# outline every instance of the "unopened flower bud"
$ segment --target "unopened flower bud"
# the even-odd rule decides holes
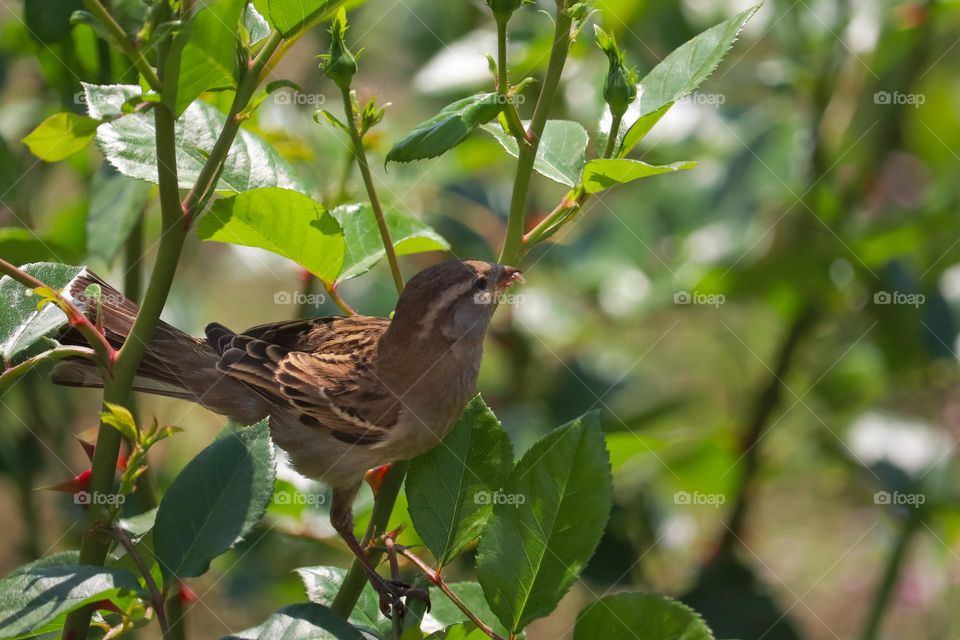
[[[345,33],[347,29],[346,13],[342,7],[332,22],[330,30],[331,41],[328,53],[323,56],[324,63],[321,67],[325,75],[331,79],[342,89],[348,89],[357,69],[356,57],[348,48],[345,41]]]
[[[486,4],[490,7],[495,17],[503,20],[508,19],[522,5],[524,0],[485,0]]]
[[[637,99],[637,91],[638,75],[635,69],[626,66],[623,52],[617,45],[613,36],[608,34],[598,27],[595,27],[598,45],[605,53],[609,62],[609,66],[603,89],[603,96],[613,115],[618,117],[623,115],[631,103]]]

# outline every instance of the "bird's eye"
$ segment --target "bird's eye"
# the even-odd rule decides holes
[[[474,286],[474,290],[481,291],[486,290],[487,286],[487,280],[484,276],[476,280]]]

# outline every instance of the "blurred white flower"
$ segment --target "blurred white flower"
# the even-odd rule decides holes
[[[862,415],[852,423],[849,435],[849,444],[852,451],[865,463],[870,464],[881,461],[886,461],[911,474],[923,471],[932,465],[950,446],[949,439],[928,423],[879,412],[871,411]]]

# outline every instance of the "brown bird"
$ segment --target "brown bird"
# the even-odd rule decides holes
[[[164,322],[158,323],[138,371],[134,387],[138,391],[190,400],[242,424],[251,424],[269,416],[272,440],[288,453],[295,468],[305,476],[325,482],[332,488],[331,523],[361,562],[384,607],[410,591],[406,586],[386,581],[370,566],[353,532],[352,504],[366,470],[391,462],[413,458],[435,447],[446,435],[474,393],[487,327],[502,292],[523,276],[516,268],[486,262],[452,260],[427,268],[410,279],[401,294],[392,319],[365,316],[327,317],[265,324],[237,333],[215,322],[205,327],[206,338],[194,338]],[[139,307],[89,272],[73,282],[69,295],[82,305],[86,288],[94,282],[100,285],[105,334],[117,346],[126,339]],[[57,384],[86,387],[103,386],[95,367],[83,360],[58,364],[50,375]]]

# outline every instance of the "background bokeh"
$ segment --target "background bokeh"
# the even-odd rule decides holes
[[[627,585],[681,596],[702,612],[721,638],[823,640],[861,637],[872,611],[883,611],[881,637],[933,640],[960,636],[960,494],[956,447],[960,434],[956,313],[960,310],[960,173],[960,16],[957,1],[768,0],[715,74],[693,96],[676,105],[643,142],[636,156],[657,163],[696,159],[697,169],[634,183],[594,198],[555,243],[540,246],[523,266],[528,279],[515,304],[500,310],[486,352],[479,389],[510,433],[518,454],[545,432],[589,410],[600,410],[615,471],[615,504],[610,526],[592,563],[556,613],[529,628],[530,640],[566,638],[580,604]],[[351,40],[364,50],[355,88],[391,104],[372,153],[375,175],[387,203],[429,222],[451,242],[455,256],[493,259],[503,234],[514,163],[491,137],[481,132],[442,158],[383,169],[382,156],[394,140],[447,103],[491,84],[482,53],[495,50],[494,24],[480,1],[369,0],[352,14]],[[79,81],[100,81],[97,44],[88,27],[67,25],[75,0],[3,1],[0,16],[0,255],[15,263],[51,259],[86,264],[119,286],[130,267],[148,270],[160,220],[154,203],[145,213],[145,260],[105,262],[90,255],[86,222],[91,178],[103,168],[95,148],[52,166],[33,157],[19,140],[47,115],[65,109],[83,112]],[[68,496],[33,489],[63,480],[88,466],[73,437],[96,425],[98,393],[55,388],[38,373],[0,398],[0,575],[41,554],[78,546],[81,512]],[[295,567],[349,562],[325,519],[325,493],[289,472],[283,476],[311,497],[309,505],[275,504],[255,534],[190,585],[199,597],[187,618],[200,637],[215,637],[259,623],[277,607],[303,598]],[[291,262],[257,250],[203,242],[190,238],[164,319],[196,334],[212,319],[237,329],[298,314],[278,293],[302,291],[301,273]],[[327,46],[318,28],[298,42],[273,74],[296,81],[303,91],[273,94],[250,125],[274,143],[325,201],[363,198],[358,176],[344,172],[349,150],[337,131],[312,121],[315,108],[340,112],[336,88],[320,76],[314,56]],[[736,0],[596,0],[596,21],[614,33],[642,74],[690,37],[751,4]],[[161,487],[223,427],[223,419],[185,403],[143,397],[140,412],[186,430],[156,450],[153,471]],[[578,120],[595,133],[605,61],[586,30],[574,48],[555,116]],[[523,9],[510,24],[514,81],[543,71],[552,27],[540,3]],[[342,294],[364,314],[388,314],[396,298],[384,265],[342,287]],[[565,192],[538,175],[531,210],[545,215]],[[444,256],[427,254],[401,260],[408,275]],[[469,553],[450,569],[453,577],[471,575]],[[114,76],[123,77],[124,62],[114,55]],[[309,312],[337,313],[327,302]]]

